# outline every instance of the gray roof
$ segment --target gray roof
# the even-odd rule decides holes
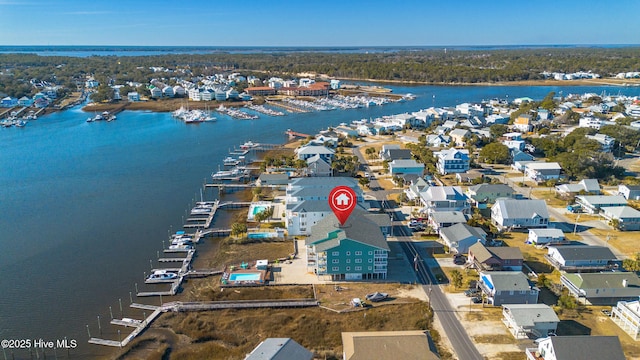
[[[321,157],[319,156],[321,155],[317,154],[311,157],[306,160],[307,164],[310,165],[314,163],[319,162],[323,163],[330,167],[331,165]]]
[[[505,184],[479,184],[477,185],[473,185],[468,188],[470,192],[481,193],[514,193],[514,190],[509,186]]]
[[[553,346],[556,360],[573,360],[596,359],[619,360],[625,360],[626,358],[622,349],[620,341],[617,336],[597,336],[582,335],[578,336],[554,336],[549,338]]]
[[[289,360],[293,359],[298,360],[312,360],[314,354],[290,338],[268,338],[262,342],[249,354],[245,358],[245,360]]]
[[[480,278],[490,278],[494,288],[499,291],[528,291],[532,288],[526,275],[520,271],[493,271],[489,272],[480,272]]]
[[[424,168],[425,166],[424,164],[420,163],[415,160],[411,159],[398,159],[391,161],[389,164],[390,167],[407,167]]]
[[[593,195],[589,196],[576,196],[586,203],[593,205],[621,204],[627,204],[627,199],[620,195]]]
[[[434,222],[439,224],[442,223],[467,223],[467,218],[465,214],[459,211],[437,211],[430,214],[429,216]]]
[[[566,246],[560,246],[554,247],[562,258],[565,260],[617,260],[616,256],[612,252],[608,247],[598,246],[576,245],[568,245]]]
[[[299,178],[294,178],[290,180],[290,186],[312,187],[310,186],[319,187],[333,187],[341,185],[349,186],[355,189],[359,188],[356,180],[350,177],[303,177]]]
[[[315,243],[316,251],[324,251],[339,246],[341,240],[347,239],[385,250],[390,250],[385,237],[382,233],[379,225],[366,215],[369,215],[366,211],[356,208],[343,226],[339,226],[339,222],[335,215],[331,213],[312,227],[312,233],[306,240],[306,245],[311,245]],[[334,237],[329,236],[332,233],[336,233]]]
[[[640,211],[637,210],[629,206],[617,206],[613,207],[606,207],[602,209],[606,214],[613,216],[613,218],[620,219],[636,218],[640,218]]]
[[[328,148],[324,146],[320,146],[310,145],[308,146],[301,147],[297,149],[296,148],[296,153],[299,154],[335,154],[334,150]]]
[[[284,173],[264,173],[260,174],[259,179],[262,181],[286,180],[288,180],[288,174]]]
[[[564,237],[564,233],[561,229],[553,228],[546,228],[544,229],[529,229],[529,233],[534,233],[539,237]]]
[[[595,192],[600,190],[600,186],[598,180],[596,179],[583,179],[583,180],[579,182],[584,185],[585,191],[590,192]]]
[[[389,160],[404,159],[410,159],[412,158],[412,154],[411,150],[407,149],[390,149],[384,154],[384,158]]]
[[[440,230],[441,235],[447,239],[452,242],[463,240],[472,237],[485,239],[487,235],[485,231],[478,227],[473,227],[468,225],[464,223],[459,223],[448,227],[444,228]]]
[[[534,327],[536,323],[554,322],[558,322],[560,321],[554,310],[546,304],[510,304],[508,305],[503,305],[503,308],[506,308],[517,325],[523,327]]]
[[[544,218],[549,218],[549,213],[546,204],[544,200],[526,200],[504,199],[498,199],[493,207],[498,207],[501,212],[504,219],[509,219],[532,218],[536,214]]]
[[[580,289],[586,290],[591,289],[615,289],[615,295],[619,297],[632,296],[636,296],[640,295],[640,279],[634,272],[603,272],[599,273],[565,273],[561,276],[570,281],[575,286]],[[602,296],[612,296],[611,292],[601,291]],[[624,283],[626,279],[627,286],[625,288]]]
[[[458,136],[463,137],[468,135],[471,133],[466,129],[454,129],[450,131],[449,135],[452,136]]]

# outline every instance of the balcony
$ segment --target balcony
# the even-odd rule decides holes
[[[527,360],[544,360],[544,357],[538,352],[538,348],[526,348],[525,352],[527,357]]]

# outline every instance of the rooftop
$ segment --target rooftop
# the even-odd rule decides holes
[[[342,336],[344,360],[394,360],[398,359],[409,360],[435,360],[440,358],[436,352],[430,348],[430,344],[427,332],[418,330],[416,331],[390,331],[368,332],[343,332]]]

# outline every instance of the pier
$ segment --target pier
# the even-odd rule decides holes
[[[312,135],[296,132],[290,129],[289,129],[284,133],[287,135],[292,139],[297,137],[302,138],[308,138]]]
[[[266,101],[267,104],[271,106],[282,108],[288,111],[295,113],[306,113],[311,111],[304,109],[298,107],[283,103],[282,101]]]

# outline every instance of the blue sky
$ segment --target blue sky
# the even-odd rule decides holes
[[[0,0],[0,45],[139,45],[160,46],[164,45],[201,46],[412,46],[483,45],[618,44],[640,44],[640,0],[593,1],[555,0],[517,1],[455,0],[421,1],[301,0],[178,1],[118,0]]]

